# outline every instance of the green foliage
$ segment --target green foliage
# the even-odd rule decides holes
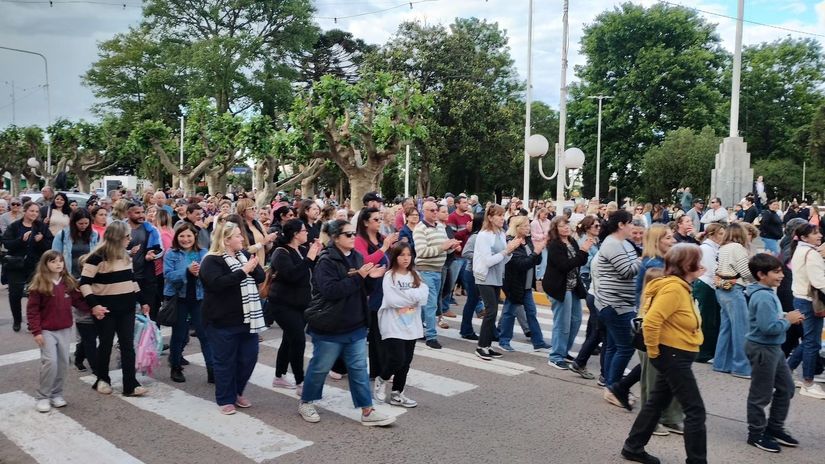
[[[667,132],[682,127],[699,130],[706,125],[720,132],[724,126],[725,116],[722,110],[721,76],[726,57],[713,25],[706,22],[695,12],[686,8],[657,4],[648,8],[627,3],[610,11],[602,12],[591,25],[586,25],[581,43],[583,53],[587,58],[586,64],[575,69],[580,82],[571,86],[568,141],[583,150],[587,156],[584,168],[585,196],[591,195],[594,190],[597,119],[597,102],[587,96],[602,94],[616,97],[604,103],[602,125],[602,173],[619,173],[619,190],[630,194],[641,193],[640,169],[644,153],[661,142]],[[602,175],[601,192],[607,192],[608,175]]]
[[[802,199],[802,174],[803,168],[802,164],[787,158],[781,159],[764,159],[753,162],[754,176],[762,175],[768,190],[768,197],[786,200]],[[824,196],[822,188],[825,183],[825,168],[820,165],[812,165],[808,163],[806,171],[806,198],[818,198],[821,202]]]
[[[819,43],[812,39],[800,39],[786,38],[777,41],[744,48],[741,88],[740,129],[754,160],[769,158],[789,158],[801,164],[806,155],[805,147],[810,133],[810,124],[818,106],[825,101],[825,95],[822,90],[825,83],[825,56]]]
[[[809,151],[811,160],[821,166],[825,166],[825,102],[822,102],[816,112],[810,126]]]
[[[674,200],[674,190],[685,186],[690,187],[695,198],[704,198],[710,194],[710,173],[714,166],[715,155],[722,140],[711,127],[707,126],[698,132],[684,127],[667,133],[663,142],[659,145],[651,148],[645,153],[641,168],[641,177],[642,185],[639,192],[645,200],[655,202],[663,201],[670,202]]]

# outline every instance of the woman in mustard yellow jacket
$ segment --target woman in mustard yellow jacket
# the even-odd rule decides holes
[[[645,288],[645,299],[650,299],[650,306],[644,318],[643,327],[646,348],[651,363],[658,372],[656,381],[647,401],[637,417],[625,442],[621,454],[625,459],[648,464],[659,464],[659,459],[647,453],[644,449],[657,425],[662,412],[675,397],[684,408],[684,437],[688,464],[707,463],[706,448],[705,408],[691,367],[702,343],[701,319],[691,293],[691,284],[705,271],[701,264],[701,252],[698,246],[684,243],[672,247],[665,256],[665,276],[651,281]]]

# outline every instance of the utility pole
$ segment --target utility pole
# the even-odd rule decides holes
[[[14,81],[10,81],[11,91],[11,97],[12,103],[11,101],[12,115],[12,124],[16,126],[16,103],[15,86]]]
[[[567,88],[566,79],[568,60],[567,61],[568,49],[568,20],[569,0],[564,0],[563,9],[563,28],[562,47],[561,68],[560,89],[559,122],[559,132],[558,143],[556,147],[556,163],[558,170],[556,201],[560,209],[565,201],[564,193],[567,173],[564,163],[567,105]]]
[[[185,193],[185,186],[183,174],[184,162],[184,125],[185,117],[180,115],[180,142],[179,177],[179,188]]]
[[[528,51],[526,100],[526,107],[524,135],[525,147],[524,153],[523,182],[523,199],[525,205],[529,204],[530,168],[530,157],[527,152],[527,141],[531,134],[531,116],[532,94],[532,51],[533,29],[533,0],[529,0],[528,25]]]
[[[407,144],[406,149],[405,172],[404,178],[405,178],[404,184],[405,186],[405,190],[404,197],[409,199],[410,195],[409,189],[410,171],[410,146],[411,145]]]
[[[610,99],[615,98],[612,96],[599,95],[595,96],[588,96],[592,99],[598,99],[598,110],[597,143],[596,173],[595,197],[600,200],[600,161],[601,147],[600,143],[601,137],[602,105],[603,99]]]

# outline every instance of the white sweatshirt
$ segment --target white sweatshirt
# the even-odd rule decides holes
[[[379,327],[382,339],[392,338],[406,340],[416,340],[424,336],[421,316],[421,308],[428,300],[429,290],[423,280],[417,288],[413,287],[413,277],[411,273],[405,275],[397,274],[387,271],[383,279],[383,299],[378,314]]]

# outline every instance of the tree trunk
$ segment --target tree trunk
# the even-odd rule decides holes
[[[357,211],[363,207],[362,199],[365,193],[375,190],[376,186],[375,182],[377,177],[376,173],[364,168],[359,169],[351,169],[347,176],[350,186],[350,209]]]
[[[256,204],[260,207],[268,203],[274,196],[277,191],[277,184],[272,180],[279,167],[279,162],[275,159],[269,157],[264,160],[258,161],[255,165],[256,180],[253,186],[257,189]]]
[[[14,171],[9,170],[10,178],[10,192],[13,197],[19,197],[20,193],[20,181],[22,176],[22,172],[18,170]]]
[[[316,167],[307,167],[313,171],[301,181],[301,189],[304,198],[316,198],[315,185],[316,181],[325,170],[326,168],[326,164],[322,162],[316,164]]]
[[[23,175],[27,182],[27,188],[31,189],[38,185],[39,188],[39,183],[40,177],[30,169],[24,172]]]
[[[84,192],[88,193],[90,192],[89,188],[91,183],[91,174],[87,171],[81,168],[82,169],[73,169],[73,173],[77,181],[77,187],[80,192]]]
[[[212,195],[216,194],[218,192],[226,192],[227,182],[227,177],[225,172],[223,173],[212,171],[206,174],[206,178],[209,194]]]

